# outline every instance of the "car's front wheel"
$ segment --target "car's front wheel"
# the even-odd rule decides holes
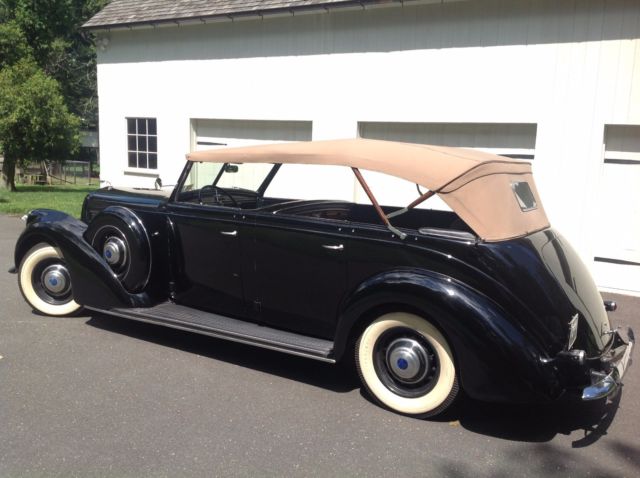
[[[393,411],[407,415],[424,418],[439,414],[449,407],[455,399],[459,388],[456,370],[451,348],[439,330],[422,318],[413,314],[402,312],[395,312],[381,316],[370,324],[361,335],[356,345],[356,363],[363,385],[376,400]]]
[[[18,277],[20,289],[25,299],[34,309],[43,314],[54,316],[70,315],[78,311],[81,307],[73,298],[70,275],[62,256],[59,250],[46,243],[39,243],[28,251],[21,262]]]

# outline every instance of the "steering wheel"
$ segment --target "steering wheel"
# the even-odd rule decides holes
[[[235,207],[239,208],[239,205],[235,199],[229,192],[224,189],[217,186],[211,185],[204,185],[198,192],[198,201],[201,206],[203,204],[202,199],[202,192],[207,189],[211,189],[215,194],[217,203],[220,203],[219,196],[219,192],[228,197],[231,201]]]

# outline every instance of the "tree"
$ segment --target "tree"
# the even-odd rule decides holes
[[[64,160],[78,149],[79,126],[89,129],[97,127],[96,59],[92,35],[82,30],[81,25],[106,4],[109,0],[0,0],[0,152],[4,152],[3,175],[7,186],[15,191],[15,168],[17,163],[24,164],[31,160]]]
[[[0,24],[0,70],[12,65],[24,58],[31,56],[31,49],[28,44],[25,36],[17,23],[12,21]]]
[[[49,0],[45,1],[23,0],[0,0],[0,22],[10,22],[18,27],[31,50],[31,54],[42,70],[59,82],[66,103],[70,111],[81,118],[83,128],[95,128],[97,124],[96,62],[95,47],[92,35],[81,29],[82,24],[107,4],[109,0]]]
[[[57,81],[47,76],[31,58],[25,58],[13,65],[3,68],[0,72],[0,142],[3,146],[4,158],[2,170],[5,186],[15,192],[15,168],[16,164],[47,159],[63,159],[75,153],[79,147],[79,133],[80,121],[78,117],[69,112]]]

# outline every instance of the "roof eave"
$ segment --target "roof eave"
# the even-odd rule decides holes
[[[351,0],[343,2],[291,7],[220,14],[180,17],[161,19],[92,25],[92,18],[82,26],[83,30],[94,31],[126,30],[167,26],[176,26],[248,20],[262,19],[266,17],[273,18],[277,17],[324,13],[331,11],[339,11],[358,10],[401,5],[408,3],[415,4],[424,2],[426,0]]]

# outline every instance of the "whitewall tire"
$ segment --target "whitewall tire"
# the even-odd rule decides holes
[[[459,388],[456,370],[451,348],[442,334],[431,324],[422,318],[413,314],[402,312],[395,312],[383,315],[371,323],[363,332],[356,345],[356,365],[364,387],[380,403],[393,411],[407,415],[423,418],[439,414],[451,405],[456,397]]]
[[[62,255],[59,250],[46,243],[39,243],[30,249],[24,257],[20,265],[18,279],[21,292],[28,303],[37,311],[43,314],[54,316],[63,316],[72,314],[80,310],[81,306],[73,300],[70,277],[65,265]]]

